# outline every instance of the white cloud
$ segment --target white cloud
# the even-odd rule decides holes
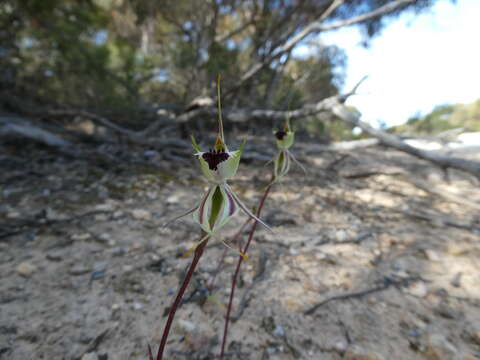
[[[477,44],[480,33],[480,0],[462,0],[455,5],[446,0],[441,0],[429,12],[416,16],[412,14],[404,14],[388,26],[379,37],[373,40],[370,48],[366,49],[360,45],[361,36],[357,28],[352,27],[329,33],[322,34],[321,40],[328,44],[335,44],[346,50],[349,58],[345,89],[350,89],[363,75],[370,75],[359,90],[360,94],[348,100],[348,104],[355,106],[362,112],[364,119],[374,124],[380,119],[391,125],[400,124],[418,112],[425,113],[430,111],[437,105],[445,103],[469,103],[480,97],[480,48]]]

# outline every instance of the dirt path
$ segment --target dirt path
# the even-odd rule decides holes
[[[479,186],[452,172],[450,185],[444,181],[442,172],[423,162],[390,150],[373,148],[349,153],[333,165],[342,154],[324,153],[303,159],[310,171],[305,181],[299,172],[274,189],[266,204],[264,218],[276,231],[272,234],[260,229],[242,275],[234,312],[243,314],[232,326],[227,359],[448,359],[471,360],[480,358],[480,212],[466,205],[441,199],[416,187],[398,172],[404,171],[439,188],[480,204]],[[203,189],[195,168],[181,162],[173,163],[155,159],[162,170],[129,163],[108,172],[93,160],[59,159],[42,149],[26,148],[21,151],[5,148],[0,161],[0,360],[55,359],[109,360],[146,359],[146,343],[157,344],[165,321],[165,310],[170,304],[189,260],[180,256],[198,240],[198,230],[189,218],[166,229],[160,228],[164,221],[194,205]],[[230,278],[238,256],[230,252],[211,292],[207,290],[224,247],[214,242],[207,249],[177,319],[168,345],[169,359],[213,359],[218,352]],[[265,167],[243,164],[234,187],[248,205],[253,206],[267,177]],[[245,218],[239,216],[225,231],[225,236],[232,235]]]

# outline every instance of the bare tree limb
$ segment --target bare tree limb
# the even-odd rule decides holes
[[[226,34],[220,35],[215,36],[215,41],[221,43],[226,41],[242,32],[252,25],[254,24],[253,18],[245,23],[236,28],[230,32]]]
[[[262,61],[255,64],[243,75],[237,84],[232,89],[236,89],[257,74],[261,70],[268,65],[274,60],[292,49],[300,42],[308,36],[314,33],[336,29],[347,26],[360,23],[392,12],[416,1],[417,0],[397,0],[380,7],[370,12],[348,19],[329,24],[323,24],[324,20],[335,10],[345,2],[342,0],[335,0],[318,19],[308,25],[301,31],[275,50],[272,55],[266,58]]]
[[[12,138],[13,137],[21,137],[31,139],[49,146],[56,147],[69,147],[71,144],[67,141],[52,133],[33,124],[26,119],[15,116],[0,116],[0,136]]]
[[[381,142],[375,138],[368,138],[370,139],[365,139],[349,141],[344,141],[336,142],[329,144],[310,144],[302,149],[308,153],[326,151],[347,151],[354,150],[359,148],[363,148],[375,146]]]
[[[431,184],[424,181],[420,179],[415,179],[404,174],[406,181],[411,183],[421,190],[449,201],[455,202],[462,205],[468,206],[476,210],[480,211],[480,203],[472,201],[467,198],[457,195],[449,191],[440,189]]]
[[[480,163],[473,161],[460,158],[447,156],[436,152],[424,150],[409,145],[396,136],[374,128],[368,124],[359,119],[359,115],[355,114],[346,108],[346,106],[341,103],[336,99],[334,99],[328,104],[331,106],[330,111],[344,121],[354,126],[357,126],[369,134],[380,140],[382,144],[410,154],[431,162],[445,169],[450,168],[461,170],[471,174],[480,179]]]
[[[402,7],[412,3],[416,2],[416,0],[398,0],[387,4],[377,9],[367,13],[348,19],[336,22],[329,24],[323,24],[315,23],[312,31],[328,31],[355,24],[369,20],[392,12]]]

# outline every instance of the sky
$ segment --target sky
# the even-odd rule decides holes
[[[369,48],[364,48],[360,44],[362,38],[358,28],[350,27],[327,33],[321,34],[320,41],[326,44],[335,44],[345,50],[348,56],[347,75],[344,91],[351,89],[363,76],[368,75],[368,79],[360,87],[357,95],[351,97],[347,102],[361,111],[363,120],[375,125],[382,121],[391,126],[403,123],[411,116],[430,112],[436,105],[474,102],[480,95],[480,0],[457,0],[457,4],[452,4],[450,0],[439,0],[430,10],[419,15],[409,13],[403,14],[387,26],[379,36],[373,39]]]

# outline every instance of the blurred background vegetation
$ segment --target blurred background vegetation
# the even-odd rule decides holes
[[[480,99],[479,99],[471,104],[466,104],[444,105],[438,106],[429,114],[422,116],[416,116],[409,119],[405,124],[393,127],[389,131],[406,135],[421,134],[436,134],[461,127],[467,131],[480,131]]]
[[[182,0],[7,0],[0,3],[0,91],[2,108],[19,113],[31,108],[76,109],[86,110],[112,119],[117,123],[135,129],[143,128],[153,121],[160,111],[176,114],[184,112],[192,101],[200,96],[215,98],[215,76],[222,74],[226,97],[224,105],[233,108],[262,109],[293,109],[338,94],[344,80],[347,62],[344,52],[336,46],[324,46],[316,37],[308,36],[301,42],[310,46],[309,55],[298,56],[294,47],[276,56],[285,44],[328,10],[334,1],[256,0],[214,0],[204,1]],[[478,102],[471,107],[451,106],[440,107],[427,117],[411,119],[405,127],[397,127],[393,131],[440,131],[464,121],[461,126],[471,126],[468,119],[472,112],[478,116],[480,106]],[[332,118],[327,119],[314,116],[302,121],[302,127],[310,134],[334,141],[353,137],[350,127]],[[396,1],[388,0],[346,0],[324,20],[327,24],[348,19]],[[394,11],[358,23],[364,32],[366,45],[387,24],[385,20],[406,10],[421,11],[432,5],[433,0],[419,0],[408,3]],[[245,74],[258,63],[267,65],[244,82]],[[268,129],[276,124],[263,122]]]

